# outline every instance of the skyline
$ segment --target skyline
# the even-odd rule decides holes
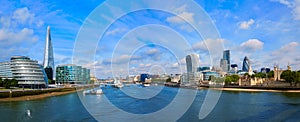
[[[268,67],[272,68],[276,63],[284,70],[289,62],[293,69],[300,69],[300,58],[297,54],[299,51],[300,23],[300,0],[291,1],[283,0],[247,1],[228,1],[224,0],[204,1],[194,1],[205,10],[212,20],[219,32],[221,37],[215,41],[224,43],[224,49],[230,50],[231,54],[231,62],[238,65],[240,70],[242,67],[242,63],[245,56],[249,57],[253,69],[259,69],[262,67]],[[40,64],[43,62],[43,55],[47,26],[51,26],[51,36],[53,47],[55,61],[55,65],[72,63],[72,53],[76,38],[81,26],[90,12],[104,1],[88,1],[84,2],[74,1],[54,1],[50,2],[36,1],[23,1],[19,2],[9,1],[0,1],[3,6],[0,10],[0,52],[7,52],[1,54],[0,61],[7,61],[12,55],[22,55],[29,56],[31,59],[38,60]],[[179,69],[178,66],[184,63],[183,72],[185,66],[184,57],[176,60],[167,48],[157,45],[153,45],[142,47],[131,55],[120,54],[117,59],[111,60],[112,56],[110,54],[118,43],[119,36],[144,23],[157,24],[170,27],[180,34],[185,36],[193,48],[200,58],[200,66],[209,66],[209,57],[207,49],[202,38],[194,34],[193,29],[185,22],[168,13],[152,10],[137,11],[139,12],[130,13],[120,18],[107,29],[103,38],[107,43],[99,43],[96,52],[101,52],[101,55],[96,55],[93,63],[87,63],[84,66],[92,69],[93,64],[96,66],[96,73],[101,77],[110,72],[108,63],[122,64],[129,60],[131,65],[130,70],[142,72],[153,67],[162,72],[162,66],[171,73]],[[190,21],[194,21],[195,14],[189,12],[187,7],[183,5],[177,10],[182,12],[181,16]],[[146,43],[150,35],[148,31],[144,30],[140,33],[147,35],[139,41]],[[140,23],[133,23],[137,17]],[[116,12],[112,9],[107,12]],[[178,40],[175,38],[170,38],[170,40]],[[145,59],[144,56],[150,58]],[[76,6],[80,4],[83,6]]]

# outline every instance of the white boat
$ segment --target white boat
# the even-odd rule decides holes
[[[121,80],[114,80],[114,84],[112,86],[116,88],[121,88],[125,86],[119,81]]]
[[[144,83],[143,86],[145,87],[149,87],[150,85],[150,83]]]
[[[98,89],[96,90],[92,89],[94,90],[89,90],[83,91],[83,94],[86,95],[100,95],[105,93],[101,90],[103,89]]]

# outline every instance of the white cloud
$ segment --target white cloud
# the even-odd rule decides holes
[[[151,56],[155,55],[159,53],[159,50],[155,48],[153,49],[148,50],[147,49],[146,54]]]
[[[218,47],[213,46],[217,43],[222,43],[222,45],[225,41],[225,39],[213,39],[215,40],[211,39],[206,39],[208,40],[200,41],[192,45],[193,50],[198,51],[196,50],[201,51],[207,51],[209,50],[207,46],[208,44],[210,48],[213,49]]]
[[[277,2],[278,2],[289,7],[292,7],[292,3],[287,0],[272,0],[270,1]]]
[[[282,4],[287,6],[288,7],[292,9],[292,13],[294,17],[295,20],[300,20],[300,0],[289,1],[287,0],[272,0],[270,1],[277,2],[278,2]]]
[[[30,23],[32,23],[34,19],[34,14],[30,13],[27,7],[23,7],[25,8],[20,8],[16,10],[13,14],[12,19],[14,19],[19,22],[23,24],[27,22],[28,21]]]
[[[272,61],[272,63],[276,63],[277,64],[282,68],[284,65],[284,67],[289,63],[293,65],[295,67],[299,66],[299,60],[298,62],[299,56],[299,51],[298,46],[299,48],[299,43],[297,42],[291,42],[284,45],[280,48],[279,49],[272,52],[269,58],[269,61]]]
[[[183,5],[180,7],[173,10],[178,13],[179,13],[179,14],[175,16],[167,17],[166,21],[172,24],[179,25],[181,25],[178,27],[182,30],[185,30],[189,32],[192,32],[194,29],[186,23],[193,23],[195,22],[194,17],[194,13],[188,12],[187,9],[187,5]]]
[[[264,43],[257,39],[249,39],[248,41],[244,42],[240,45],[241,49],[245,51],[255,51],[263,49],[263,47]]]
[[[116,28],[116,29],[109,31],[106,32],[107,37],[109,35],[114,35],[119,33],[127,31],[125,30],[127,29],[120,28]]]
[[[251,20],[241,22],[239,25],[239,28],[242,29],[249,29],[252,24],[254,24],[255,21],[253,19],[249,19]]]
[[[278,50],[273,52],[272,55],[276,56],[277,55],[283,55],[290,54],[295,51],[299,44],[297,43],[299,42],[291,42],[283,46]]]
[[[300,20],[300,0],[296,0],[294,4],[293,11],[295,21],[296,20]]]
[[[177,23],[182,24],[180,23],[185,23],[185,21],[190,22],[194,22],[193,16],[195,15],[193,13],[185,12],[184,12],[182,13],[177,16],[168,17],[167,20],[168,22],[173,23]]]

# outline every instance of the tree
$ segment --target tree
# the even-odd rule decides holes
[[[248,76],[249,78],[250,74],[249,73],[245,73],[244,76]]]
[[[296,72],[295,73],[295,85],[293,86],[297,86],[298,83],[300,83],[300,70]]]
[[[213,75],[209,76],[208,82],[209,81],[216,80],[216,77]]]
[[[232,80],[231,76],[226,76],[225,79],[225,84],[229,84],[233,81]]]
[[[11,81],[10,86],[17,87],[18,86],[18,82],[14,77]]]
[[[7,89],[11,88],[10,87],[10,80],[6,78],[6,80],[5,78],[3,83],[4,85],[3,86]]]
[[[3,87],[3,81],[1,76],[0,79],[0,87]]]
[[[282,78],[287,82],[291,83],[290,84],[291,87],[295,81],[295,75],[294,77],[295,73],[293,73],[293,72],[289,70],[286,70],[282,72],[281,77]]]
[[[274,76],[274,71],[273,70],[271,71],[267,74],[268,78],[273,78]]]
[[[171,78],[170,77],[165,81],[167,82],[171,82]]]
[[[231,76],[233,81],[231,82],[238,82],[239,78],[240,79],[239,75],[234,74],[234,75]]]

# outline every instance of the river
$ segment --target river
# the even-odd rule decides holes
[[[197,90],[189,89],[175,88],[160,86],[141,87],[130,85],[119,89],[108,87],[103,87],[104,95],[83,95],[82,91],[65,95],[57,96],[41,99],[29,101],[7,102],[0,102],[0,115],[1,121],[92,121],[150,121],[189,121],[187,122],[196,121],[300,121],[300,93],[253,92],[223,91],[218,99],[214,99],[217,103],[209,114],[203,119],[199,120],[199,113],[201,106],[205,100],[206,96],[210,90],[204,89]]]

